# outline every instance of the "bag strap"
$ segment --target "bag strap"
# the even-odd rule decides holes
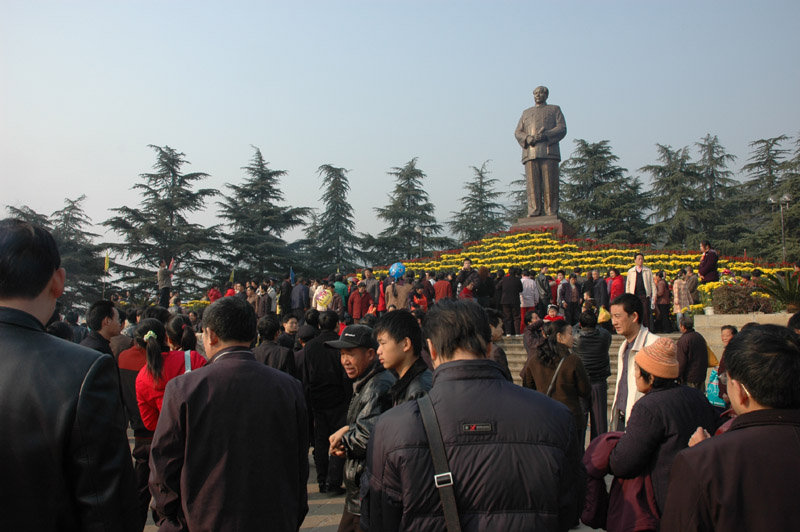
[[[185,357],[185,373],[188,373],[192,371],[191,362],[191,354],[190,350],[186,350],[184,353]]]
[[[551,397],[554,388],[555,382],[559,372],[560,368],[566,358],[567,357],[563,357],[559,362],[554,373],[546,394],[549,397]]]
[[[461,532],[460,524],[453,486],[453,477],[450,471],[439,425],[430,397],[426,395],[417,400],[430,448],[434,466],[434,482],[439,492],[443,508],[447,532]]]

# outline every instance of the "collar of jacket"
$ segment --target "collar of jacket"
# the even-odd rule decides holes
[[[10,307],[0,307],[0,322],[23,327],[38,331],[45,332],[44,325],[34,316],[26,312]]]
[[[584,337],[592,336],[601,335],[598,328],[594,327],[577,327],[574,332],[578,336],[586,336]]]
[[[416,377],[428,369],[424,361],[421,357],[418,357],[413,364],[402,377],[397,380],[392,386],[391,391],[392,396],[395,397],[400,396],[404,391]],[[397,376],[396,372],[392,371],[396,378]]]
[[[800,426],[800,409],[767,409],[750,412],[740,415],[735,418],[732,423],[729,432],[738,429],[749,427],[764,425],[774,425],[776,424]]]
[[[644,347],[649,336],[651,334],[647,327],[640,325],[640,329],[635,339],[631,348],[631,351],[639,351]],[[622,346],[627,346],[627,341]]]
[[[385,369],[380,362],[376,354],[375,359],[371,366],[369,367],[363,375],[357,378],[353,382],[353,386],[354,394],[358,394],[367,382],[373,377],[381,372],[385,371]]]
[[[219,359],[224,357],[225,360],[230,359],[246,360],[249,359],[255,360],[252,350],[246,344],[241,346],[233,346],[225,348],[214,354],[212,358],[208,360],[208,364],[217,362]]]
[[[94,339],[98,342],[105,345],[109,345],[110,347],[110,341],[100,334],[99,331],[90,331],[86,337],[90,337]]]
[[[438,381],[465,380],[474,380],[493,379],[506,380],[499,364],[492,360],[484,358],[479,359],[457,360],[442,363],[434,371],[432,386],[435,386]]]

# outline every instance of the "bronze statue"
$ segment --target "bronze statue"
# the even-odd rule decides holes
[[[550,93],[546,87],[540,86],[533,91],[535,106],[527,109],[523,112],[514,135],[522,147],[522,162],[525,167],[529,217],[546,215],[555,217],[558,213],[559,187],[559,166],[560,158],[559,141],[566,136],[566,126],[564,117],[559,106],[545,103]]]

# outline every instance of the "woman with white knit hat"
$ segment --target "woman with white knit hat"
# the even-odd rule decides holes
[[[645,395],[634,405],[624,434],[610,455],[609,466],[614,475],[621,478],[633,478],[650,475],[659,515],[663,509],[666,499],[670,468],[677,453],[687,447],[689,439],[699,425],[713,433],[717,419],[713,409],[701,391],[676,383],[679,371],[675,343],[669,338],[662,337],[652,344],[641,349],[635,357],[636,388]]]

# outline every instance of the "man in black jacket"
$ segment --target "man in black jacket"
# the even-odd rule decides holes
[[[608,288],[604,280],[600,276],[599,270],[593,269],[591,273],[592,281],[592,290],[591,295],[595,305],[598,309],[602,307],[608,310],[609,306],[609,295]]]
[[[341,363],[349,377],[353,382],[353,394],[347,413],[347,423],[329,437],[330,453],[335,456],[346,457],[345,474],[346,501],[338,532],[360,532],[360,516],[361,512],[360,487],[367,449],[373,426],[380,415],[392,406],[390,393],[390,389],[396,381],[395,377],[382,366],[376,355],[377,343],[374,339],[372,329],[364,325],[350,325],[343,330],[339,340],[326,342],[326,346],[341,350]]]
[[[571,414],[567,408],[542,394],[507,382],[497,365],[485,359],[491,347],[489,325],[485,311],[475,302],[463,300],[438,302],[426,315],[424,331],[435,368],[433,387],[428,395],[436,412],[449,464],[462,530],[567,530],[577,522],[584,501],[585,471],[581,462],[582,455]],[[420,415],[418,401],[409,401],[392,409],[378,419],[368,446],[365,480],[368,484],[362,503],[362,529],[372,531],[395,530],[445,530],[445,522],[439,494],[434,482],[434,472],[428,440]]]
[[[550,286],[550,281],[548,277],[549,266],[545,265],[541,267],[540,272],[535,279],[536,286],[539,292],[539,301],[537,305],[537,312],[540,318],[544,318],[547,313],[547,310],[552,298],[552,292]]]
[[[258,323],[258,331],[260,339],[259,345],[252,350],[256,360],[269,366],[284,372],[296,378],[300,377],[296,369],[294,354],[291,349],[277,344],[276,340],[281,329],[281,324],[276,316],[269,315],[260,319]]]
[[[383,315],[375,324],[374,334],[378,344],[377,354],[380,362],[384,368],[392,372],[398,380],[391,388],[392,404],[394,406],[410,400],[419,398],[430,390],[432,383],[432,372],[421,357],[422,343],[421,329],[417,318],[404,308]]]
[[[319,316],[320,334],[305,344],[303,364],[303,382],[308,394],[308,401],[314,421],[314,451],[313,455],[320,492],[341,492],[344,461],[342,457],[328,455],[330,435],[345,423],[348,403],[351,393],[351,387],[340,361],[339,349],[326,346],[326,342],[339,339],[335,331],[338,326],[338,315],[332,311],[322,311]]]
[[[115,307],[113,302],[106,300],[99,300],[91,305],[86,315],[87,321],[90,331],[86,337],[80,342],[80,345],[94,349],[102,353],[113,355],[110,343],[110,339],[120,334],[121,328],[118,311]]]
[[[502,307],[503,319],[504,334],[514,336],[519,333],[518,329],[520,322],[520,297],[523,287],[519,274],[522,271],[516,267],[511,267],[507,276],[502,279],[500,283],[502,293],[500,301]]]
[[[65,271],[60,265],[60,256],[53,237],[46,230],[20,220],[0,220],[0,402],[3,406],[0,439],[0,530],[34,530],[38,531],[89,530],[141,531],[144,524],[137,515],[137,499],[115,364],[111,357],[57,338],[46,333],[43,325],[53,313],[57,299],[64,291]]]
[[[292,313],[291,304],[291,296],[293,288],[290,274],[287,274],[284,279],[281,285],[278,300],[279,307],[281,317]]]
[[[705,382],[708,363],[708,347],[706,341],[702,335],[694,330],[694,321],[689,315],[681,318],[679,325],[682,335],[677,343],[677,359],[680,367],[678,380],[682,383],[705,392]]]
[[[607,379],[611,375],[609,351],[612,338],[609,332],[602,328],[597,328],[597,318],[593,312],[582,312],[579,321],[580,327],[576,330],[572,352],[581,359],[591,382],[592,393],[591,422],[591,439],[606,432],[608,428],[607,415],[607,394],[608,388]]]

